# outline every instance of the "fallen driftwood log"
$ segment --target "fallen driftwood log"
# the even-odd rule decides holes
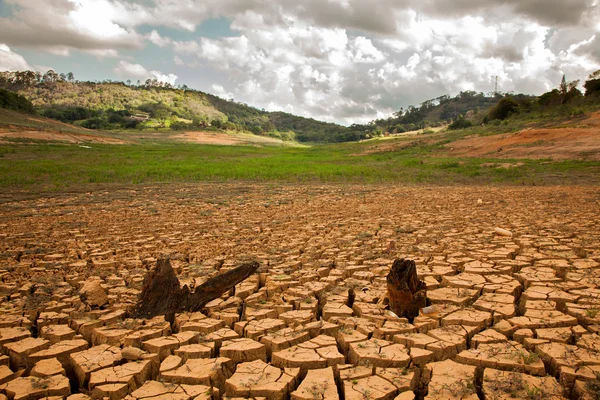
[[[399,317],[406,317],[411,323],[418,314],[421,308],[426,307],[426,286],[424,282],[418,278],[415,262],[411,260],[403,259],[396,259],[393,264],[391,269],[387,276],[387,295],[389,303],[389,309]]]
[[[169,261],[169,259],[158,259],[156,267],[149,272],[144,279],[142,291],[138,302],[132,313],[135,318],[149,318],[160,315],[172,316],[176,313],[198,311],[211,301],[219,297],[249,277],[259,269],[259,262],[247,263],[210,279],[191,292],[187,285],[182,287]]]

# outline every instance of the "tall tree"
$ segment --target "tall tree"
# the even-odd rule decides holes
[[[562,79],[559,89],[561,93],[561,94],[566,95],[566,94],[568,91],[568,86],[566,80],[566,76],[564,73]]]
[[[564,73],[562,79],[559,89],[562,98],[561,102],[563,104],[567,102],[567,97],[569,89],[566,81],[566,76]]]
[[[600,93],[600,70],[599,70],[589,75],[588,80],[585,82],[584,87],[586,90],[585,96],[590,96],[594,94]]]
[[[59,77],[59,76],[54,70],[50,69],[44,75],[42,79],[44,83],[52,83],[58,81]]]

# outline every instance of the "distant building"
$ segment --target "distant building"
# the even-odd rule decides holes
[[[133,114],[128,118],[131,120],[133,120],[139,122],[144,122],[150,119],[150,114],[143,112],[138,112],[134,114]]]

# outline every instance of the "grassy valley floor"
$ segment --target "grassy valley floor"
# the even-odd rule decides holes
[[[600,112],[550,126],[532,126],[519,123],[494,125],[455,131],[442,131],[425,134],[413,134],[340,144],[301,145],[261,136],[220,132],[129,131],[107,132],[93,131],[46,119],[2,111],[0,115],[0,188],[6,191],[18,189],[42,191],[58,191],[79,186],[116,184],[121,185],[159,183],[190,183],[206,181],[236,181],[310,183],[382,183],[456,185],[600,185]]]
[[[253,181],[380,183],[385,182],[442,184],[512,184],[527,185],[600,184],[600,161],[564,160],[560,161],[523,159],[480,158],[462,158],[449,156],[436,145],[412,144],[390,151],[362,154],[365,144],[328,145],[305,148],[288,148],[237,146],[220,146],[183,143],[168,143],[109,145],[104,144],[76,145],[31,143],[33,144],[0,144],[0,187],[5,189],[20,188],[55,190],[86,184],[124,184],[244,180]]]

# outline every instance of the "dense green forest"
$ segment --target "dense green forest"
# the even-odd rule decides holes
[[[25,97],[13,92],[4,89],[0,89],[0,107],[3,108],[19,112],[31,114],[35,112],[33,104]]]
[[[360,140],[378,136],[448,125],[450,129],[464,129],[474,125],[503,120],[513,115],[525,114],[560,106],[574,107],[574,114],[578,113],[578,107],[597,102],[600,94],[600,71],[594,72],[584,84],[585,95],[578,89],[579,81],[569,82],[564,78],[557,88],[538,97],[522,94],[485,94],[466,90],[453,97],[446,95],[397,111],[391,118],[375,120],[368,124],[347,127],[281,112],[267,112],[243,103],[227,100],[182,86],[176,87],[153,80],[136,84],[110,81],[96,82],[78,82],[72,73],[58,74],[53,71],[42,74],[30,71],[14,72],[0,72],[0,88],[8,89],[0,92],[0,106],[29,113],[36,112],[46,117],[91,129],[108,130],[141,129],[162,130],[212,130],[250,132],[254,134],[304,142],[343,142]]]

